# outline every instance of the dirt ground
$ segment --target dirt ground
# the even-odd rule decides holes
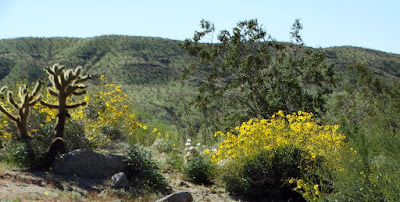
[[[116,194],[108,194],[113,193],[109,180],[99,180],[80,178],[73,176],[62,176],[53,174],[48,172],[38,171],[31,172],[12,169],[4,169],[0,171],[0,197],[1,201],[124,201],[128,200],[123,196]],[[187,191],[192,194],[194,201],[236,201],[224,192],[224,188],[213,186],[211,187],[199,186],[183,180],[175,173],[164,173],[169,181],[169,184],[173,191]],[[161,195],[152,195],[147,197],[146,196],[135,199],[135,201],[152,201],[164,197]]]

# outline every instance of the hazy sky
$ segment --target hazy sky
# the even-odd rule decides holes
[[[160,0],[12,0],[0,0],[0,39],[32,36],[41,37],[66,36],[73,37],[89,37],[110,34],[160,37],[181,40],[192,37],[195,30],[199,28],[199,23],[202,18],[214,22],[217,30],[226,29],[231,29],[238,21],[256,18],[274,38],[280,41],[290,41],[289,34],[291,25],[296,18],[300,18],[304,27],[302,34],[305,43],[310,46],[317,47],[323,47],[349,45],[396,53],[400,53],[400,0],[383,0],[379,1],[363,0],[293,0],[289,1],[265,0]]]

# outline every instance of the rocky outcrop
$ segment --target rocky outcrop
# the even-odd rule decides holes
[[[127,166],[124,162],[124,158],[122,156],[108,155],[97,153],[89,150],[81,149],[80,149],[64,154],[53,163],[53,172],[57,174],[68,175],[74,175],[82,177],[100,179],[105,179],[116,173],[122,171]]]

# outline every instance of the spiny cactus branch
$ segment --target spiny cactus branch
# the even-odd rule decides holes
[[[41,99],[42,94],[41,96],[41,92],[40,92],[43,86],[43,81],[39,80],[34,87],[32,93],[31,97],[29,99],[30,102],[34,100],[36,98],[40,96]]]
[[[4,94],[6,92],[7,88],[7,86],[3,86],[0,90],[0,94]]]
[[[29,106],[33,106],[37,104],[42,98],[42,94],[41,94],[37,96],[36,97],[36,98],[29,102]]]
[[[74,86],[69,86],[66,91],[66,95],[69,96],[75,92],[79,89],[84,89],[85,87],[86,86],[76,85]]]
[[[47,103],[43,101],[40,101],[41,104],[44,105],[49,108],[53,109],[57,109],[58,107],[58,105],[54,104]]]
[[[7,99],[8,97],[8,102],[14,106],[14,108],[18,110],[20,108],[18,104],[17,104],[13,98],[13,92],[9,91],[8,92],[7,97],[8,95]]]
[[[88,92],[85,90],[81,90],[83,91],[76,91],[72,93],[73,95],[77,96],[86,94]]]
[[[71,105],[69,105],[65,106],[69,109],[71,109],[76,108],[80,106],[84,106],[88,103],[85,102],[81,102],[83,103],[79,103]]]
[[[0,111],[6,115],[6,116],[12,120],[12,121],[17,122],[18,118],[17,120],[17,117],[16,117],[9,112],[1,105],[0,106]]]
[[[48,92],[49,94],[57,97],[58,95],[57,90],[56,90],[52,88],[48,88]]]
[[[78,79],[75,83],[76,84],[80,84],[92,78],[90,75],[85,75],[87,76],[84,76]]]

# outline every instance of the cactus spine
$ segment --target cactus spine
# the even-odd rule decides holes
[[[76,108],[80,106],[86,105],[86,102],[83,102],[71,105],[67,105],[67,98],[72,95],[81,95],[86,94],[85,85],[82,84],[91,78],[90,75],[81,75],[82,68],[83,67],[79,66],[74,69],[67,69],[63,66],[58,64],[54,64],[54,65],[44,68],[47,74],[52,85],[52,87],[48,88],[48,93],[56,97],[58,101],[58,104],[52,104],[41,101],[41,105],[42,104],[50,108],[58,109],[57,120],[55,127],[55,136],[62,138],[64,133],[64,129],[66,118],[70,117],[68,109]]]
[[[6,109],[0,104],[0,111],[3,113],[14,122],[15,122],[17,126],[19,131],[19,136],[16,138],[20,141],[29,141],[29,137],[27,129],[29,113],[30,111],[30,107],[34,106],[37,102],[41,100],[42,96],[40,92],[43,86],[43,81],[38,81],[33,89],[32,93],[28,92],[26,85],[19,85],[19,93],[20,101],[17,103],[14,99],[13,92],[9,91],[7,93],[7,99],[10,104],[18,111],[18,114],[13,114]],[[0,89],[0,94],[3,95],[7,90],[7,86],[5,86]]]

